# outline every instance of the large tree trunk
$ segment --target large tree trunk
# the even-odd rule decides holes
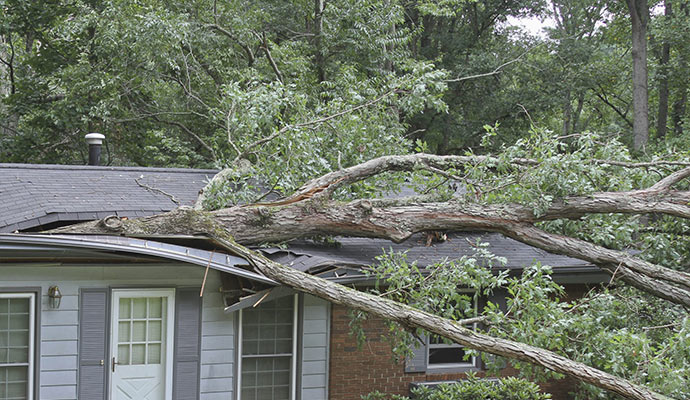
[[[316,296],[334,303],[343,305],[375,315],[398,323],[403,326],[413,328],[419,327],[472,349],[530,363],[565,374],[631,399],[668,399],[644,387],[578,362],[573,361],[550,351],[510,340],[497,338],[473,331],[464,327],[463,321],[454,321],[442,318],[384,298],[365,293],[309,275],[274,262],[244,247],[231,242],[225,242],[226,246],[239,255],[252,262],[255,267],[268,277],[283,284]]]
[[[337,187],[388,171],[410,171],[424,165],[435,170],[450,168],[473,157],[453,156],[436,156],[419,154],[407,156],[387,156],[325,175],[308,183],[287,199],[277,202],[234,207],[208,213],[184,209],[156,216],[132,220],[121,220],[116,217],[59,229],[54,232],[115,233],[130,235],[212,232],[218,224],[241,244],[255,244],[265,242],[280,242],[296,238],[320,235],[334,235],[384,238],[399,242],[418,232],[478,230],[498,232],[522,242],[551,252],[585,260],[601,267],[604,271],[636,287],[670,301],[690,307],[690,274],[652,264],[622,251],[613,250],[581,240],[544,231],[533,225],[538,222],[564,218],[576,219],[591,213],[665,214],[690,219],[690,191],[671,191],[672,186],[690,175],[690,167],[677,171],[647,189],[628,192],[607,192],[559,199],[539,215],[535,215],[533,207],[519,204],[480,205],[459,202],[423,203],[417,199],[375,200],[358,200],[346,203],[326,199]],[[536,161],[522,159],[515,162],[529,164]]]
[[[322,35],[323,29],[323,16],[325,4],[323,0],[314,0],[314,15],[313,38],[314,51],[316,70],[317,68],[317,80],[319,83],[326,80],[325,71],[325,60],[323,52],[323,47],[322,43],[323,39]]]
[[[672,107],[672,116],[671,114],[674,136],[679,137],[683,134],[684,128],[684,120],[688,98],[688,86],[687,79],[680,79],[676,95],[677,97]],[[687,70],[688,66],[687,60],[685,59],[685,55],[681,55],[680,66],[679,70],[683,71]]]
[[[669,78],[668,80],[669,69],[668,65],[670,57],[670,44],[667,40],[662,44],[661,55],[659,61],[660,72],[661,76],[659,80],[659,101],[657,119],[657,137],[661,139],[665,138],[667,129],[668,112],[669,104]],[[668,19],[672,14],[672,3],[668,0],[664,0],[665,15]]]
[[[229,208],[211,212],[183,208],[156,216],[127,220],[112,216],[102,220],[56,229],[53,233],[101,233],[133,236],[164,234],[206,234],[214,237],[234,253],[247,259],[256,269],[275,281],[337,303],[368,312],[408,327],[419,327],[473,349],[528,362],[568,375],[632,399],[660,399],[664,397],[640,386],[548,351],[508,340],[495,338],[463,328],[463,323],[446,320],[397,303],[338,285],[275,263],[237,243],[279,242],[294,238],[318,235],[335,235],[383,238],[401,242],[417,232],[435,230],[479,230],[499,232],[517,240],[548,251],[589,261],[616,278],[662,298],[690,307],[690,274],[652,264],[626,252],[609,249],[582,240],[546,232],[536,226],[538,222],[564,218],[577,218],[594,213],[666,214],[686,219],[690,218],[690,191],[672,190],[673,186],[690,176],[690,162],[627,163],[603,160],[590,160],[594,163],[614,164],[626,168],[682,165],[686,167],[660,180],[649,188],[626,192],[605,192],[559,199],[537,215],[532,207],[519,204],[473,204],[460,201],[424,202],[419,198],[357,200],[343,203],[329,199],[337,187],[390,171],[411,171],[422,168],[438,173],[472,163],[496,161],[486,156],[440,156],[417,154],[413,155],[383,157],[325,175],[309,182],[285,200]],[[538,165],[539,161],[528,159],[513,159],[514,167]]]
[[[647,145],[649,132],[648,107],[648,83],[647,60],[647,27],[649,16],[649,11],[647,0],[627,0],[629,11],[631,16],[632,34],[633,86],[633,108],[634,112],[633,129],[633,148],[636,150],[641,150]]]

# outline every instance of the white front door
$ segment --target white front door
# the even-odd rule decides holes
[[[113,290],[112,303],[111,336],[111,400],[168,400],[172,398],[172,371],[174,304],[174,289],[124,289]]]

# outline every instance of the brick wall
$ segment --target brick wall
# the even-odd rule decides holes
[[[456,380],[466,378],[464,373],[449,374],[405,373],[403,363],[394,363],[389,344],[380,337],[386,333],[385,325],[382,320],[371,316],[364,324],[367,340],[363,347],[358,348],[355,338],[349,335],[349,326],[350,318],[345,307],[333,304],[331,326],[329,380],[329,400],[358,400],[361,396],[376,390],[391,394],[408,395],[410,383],[414,382]],[[573,389],[573,381],[563,380],[543,385],[546,392],[552,393],[554,400],[569,400],[567,393]],[[516,372],[511,367],[501,371],[501,376],[508,376]],[[476,375],[483,376],[481,371]]]

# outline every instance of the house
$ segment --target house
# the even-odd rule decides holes
[[[412,382],[460,379],[466,371],[481,371],[480,360],[463,361],[456,356],[464,350],[428,340],[405,365],[392,363],[388,346],[379,340],[380,321],[369,321],[369,343],[360,350],[349,335],[347,309],[281,286],[250,268],[244,259],[236,257],[211,238],[200,236],[126,237],[119,236],[38,234],[45,229],[115,215],[122,217],[148,216],[193,203],[199,190],[217,171],[149,168],[0,164],[0,322],[0,394],[13,399],[305,399],[354,399],[375,389],[405,394]],[[508,259],[508,268],[518,271],[535,260],[554,266],[554,278],[578,291],[586,284],[600,282],[605,276],[596,268],[581,261],[550,254],[496,234],[456,233],[447,241],[427,248],[418,237],[396,245],[384,240],[343,238],[337,248],[297,240],[287,248],[260,249],[269,257],[290,267],[340,283],[362,286],[369,284],[360,267],[371,264],[383,248],[403,251],[423,265],[473,252],[469,243],[478,238],[490,242],[492,251]]]

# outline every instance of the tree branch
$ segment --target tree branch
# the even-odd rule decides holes
[[[651,191],[664,191],[670,189],[674,185],[686,178],[690,176],[690,167],[683,169],[675,172],[661,180],[648,189]]]
[[[284,83],[284,79],[282,74],[277,65],[271,54],[266,37],[265,33],[262,33],[262,44],[261,48],[266,55],[273,70],[276,75],[277,79],[282,83]]]
[[[544,44],[546,42],[542,42],[526,50],[522,53],[516,58],[502,64],[497,67],[491,72],[462,77],[460,77],[453,79],[444,80],[444,82],[458,82],[496,75],[502,72],[502,69],[507,66],[516,62],[520,61],[520,59],[534,49]]]
[[[502,162],[498,158],[487,156],[442,156],[419,153],[420,154],[384,156],[354,166],[329,173],[308,182],[298,189],[289,199],[302,197],[306,194],[310,193],[317,189],[322,187],[319,196],[328,198],[339,186],[360,181],[387,171],[413,171],[418,168],[430,170],[443,170],[464,168],[468,166],[475,166],[481,163],[496,164]],[[587,161],[600,165],[609,165],[627,168],[645,168],[659,166],[690,166],[690,162],[661,161],[640,163],[625,162],[612,160],[591,159]],[[517,167],[539,166],[540,161],[533,159],[521,158],[509,159],[509,163]]]
[[[301,123],[293,125],[287,125],[270,135],[254,142],[249,145],[235,158],[235,162],[247,156],[253,148],[257,147],[263,144],[271,141],[291,129],[301,128],[321,124],[344,115],[349,114],[377,103],[396,92],[396,90],[391,90],[374,99],[342,111],[324,117]]]
[[[224,35],[232,40],[240,46],[244,50],[247,55],[248,63],[249,66],[252,66],[255,60],[254,54],[250,47],[242,43],[229,31],[225,29],[216,23],[212,24],[209,24],[205,27],[210,28]]]
[[[406,326],[420,327],[431,333],[447,338],[459,344],[476,350],[531,363],[575,378],[629,398],[643,400],[668,398],[644,387],[578,362],[573,361],[550,351],[510,340],[493,337],[465,328],[462,321],[451,321],[384,298],[354,290],[301,272],[274,262],[229,240],[217,239],[236,254],[250,261],[254,267],[270,278],[290,287],[315,295],[330,302],[351,307]]]
[[[205,148],[212,154],[213,160],[217,162],[218,160],[217,156],[213,148],[206,144],[204,140],[199,136],[192,131],[183,124],[175,121],[171,121],[163,120],[154,115],[151,115],[151,118],[158,122],[166,124],[175,126],[181,129],[189,135],[195,139]]]

